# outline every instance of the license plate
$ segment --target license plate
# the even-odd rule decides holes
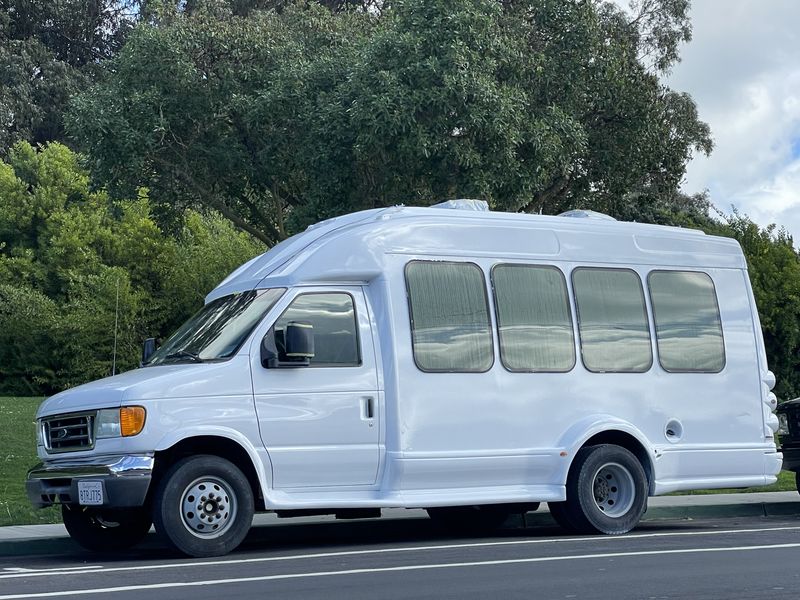
[[[102,481],[78,481],[78,499],[80,505],[102,505],[104,501],[104,493]]]

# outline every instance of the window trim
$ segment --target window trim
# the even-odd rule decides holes
[[[297,299],[304,296],[337,294],[349,296],[352,304],[356,338],[356,348],[358,356],[358,363],[341,363],[315,364],[311,363],[302,367],[303,369],[312,368],[318,368],[322,369],[331,368],[358,368],[364,366],[357,304],[354,296],[350,291],[334,290],[315,290],[317,291],[300,292],[290,300],[288,305],[275,319],[265,335],[265,339],[269,341],[271,351],[277,356],[277,348],[275,342],[275,327],[277,323],[292,306]]]
[[[490,305],[485,272],[477,263],[470,261],[429,260],[415,259],[407,262],[403,269],[406,292],[406,302],[409,318],[412,356],[415,366],[421,371],[427,373],[485,373],[491,371],[495,363],[494,332],[493,333],[492,313]],[[487,367],[482,370],[466,369],[433,369],[423,368],[418,362],[415,346],[415,330],[410,288],[409,285],[408,270],[411,265],[416,263],[435,264],[467,265],[476,268],[481,277],[486,313],[486,318],[488,329],[489,346],[491,359]]]
[[[706,271],[697,271],[682,269],[654,269],[648,273],[647,278],[648,293],[651,309],[653,316],[653,331],[655,335],[656,347],[659,365],[661,369],[668,373],[718,374],[725,370],[727,363],[727,356],[724,331],[718,296],[715,283],[712,277]],[[656,306],[653,300],[651,284],[651,276],[656,273],[690,273],[704,275],[710,281],[719,325],[720,336],[722,343],[722,364],[720,370],[684,369],[667,369],[662,362],[661,351],[659,343],[657,316]]]
[[[647,303],[647,298],[644,292],[644,288],[641,277],[637,271],[631,268],[617,267],[601,267],[577,266],[571,272],[570,277],[572,285],[572,291],[574,299],[577,324],[578,337],[581,351],[581,361],[585,369],[590,372],[602,374],[607,373],[637,374],[650,372],[654,364],[653,336],[651,334],[650,321]],[[641,299],[646,332],[648,337],[648,343],[650,358],[649,362],[646,368],[642,369],[628,370],[617,369],[611,370],[596,370],[589,367],[586,363],[584,352],[583,338],[581,332],[581,324],[580,311],[577,292],[575,282],[575,276],[576,272],[585,270],[598,271],[605,271],[628,272],[633,274],[637,279]]]
[[[573,317],[567,280],[563,271],[556,265],[523,263],[496,263],[491,267],[490,275],[494,306],[495,325],[497,333],[500,359],[501,363],[506,370],[513,373],[567,373],[573,371],[577,364],[577,351],[575,343],[575,321]],[[495,282],[495,270],[500,267],[527,268],[556,271],[560,276],[563,285],[564,299],[567,310],[571,335],[572,361],[570,367],[563,369],[519,369],[510,367],[506,363],[503,347],[502,334],[499,311],[499,307]]]

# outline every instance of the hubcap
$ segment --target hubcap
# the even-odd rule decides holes
[[[231,491],[230,484],[221,479],[213,477],[202,477],[191,483],[184,491],[182,495],[181,508],[182,519],[187,529],[197,537],[206,538],[214,538],[223,534],[231,525],[235,519],[237,509],[235,496]]]
[[[623,516],[629,511],[635,501],[635,486],[633,478],[628,469],[617,463],[607,463],[600,468],[594,476],[593,489],[594,500],[598,508],[606,515],[615,518]]]

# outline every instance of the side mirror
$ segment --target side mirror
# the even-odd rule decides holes
[[[307,322],[292,321],[286,324],[285,335],[285,355],[288,360],[305,360],[307,365],[310,360],[315,354],[313,328],[312,324]]]
[[[267,368],[285,368],[310,366],[310,359],[315,356],[313,327],[311,323],[298,321],[291,321],[281,330],[275,330],[272,334],[265,337],[261,345],[261,357],[262,365]]]
[[[148,362],[150,358],[156,350],[156,338],[148,338],[144,340],[142,351],[142,357],[140,365],[141,366]]]

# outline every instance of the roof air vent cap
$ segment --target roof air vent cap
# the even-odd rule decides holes
[[[576,209],[560,213],[558,217],[583,218],[587,218],[611,221],[616,221],[616,219],[606,214],[595,211],[582,209]]]
[[[433,205],[432,208],[456,209],[461,210],[482,211],[487,212],[490,210],[487,202],[482,200],[468,199],[457,199],[453,200],[450,200]]]

